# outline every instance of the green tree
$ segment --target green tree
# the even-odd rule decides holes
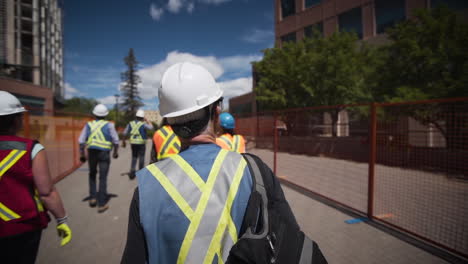
[[[138,61],[137,61],[132,48],[130,48],[128,55],[123,59],[127,67],[127,70],[121,74],[121,78],[124,84],[122,88],[124,100],[121,106],[125,113],[124,121],[129,121],[134,118],[136,112],[143,104],[139,95],[138,86],[141,82],[141,80],[137,73],[138,67]]]
[[[78,113],[88,114],[88,115],[92,114],[93,109],[98,103],[95,99],[82,97],[74,97],[69,99],[65,100],[65,107],[61,110],[65,112]]]
[[[373,70],[372,63],[375,55],[375,51],[363,43],[358,42],[358,37],[354,33],[337,32],[326,38],[321,37],[316,31],[315,36],[296,43],[285,43],[282,48],[277,47],[265,50],[263,60],[254,63],[254,67],[259,79],[255,91],[259,102],[267,109],[280,109],[313,106],[329,106],[371,101],[369,87],[366,82]],[[332,120],[332,135],[336,136],[335,126],[338,119],[338,115],[345,107],[338,107],[328,110]],[[291,128],[289,122],[285,120],[289,131]]]
[[[400,101],[431,99],[468,96],[468,50],[466,46],[468,42],[468,26],[460,21],[454,13],[444,6],[434,9],[419,9],[415,11],[415,19],[403,21],[387,31],[391,43],[381,49],[386,56],[385,63],[381,64],[378,71],[381,77],[380,89],[375,90],[375,97],[381,100]]]
[[[379,65],[380,83],[374,91],[374,97],[379,100],[396,102],[468,96],[468,50],[466,46],[468,42],[468,25],[461,22],[454,13],[444,6],[433,9],[420,9],[415,11],[415,19],[403,21],[387,32],[390,40],[390,44],[381,48],[382,53],[386,58],[383,63]],[[458,114],[457,111],[467,111],[466,101],[464,104],[448,104],[436,103],[403,107],[396,114],[396,109],[386,114],[411,116],[423,124],[435,126],[446,138],[447,146],[451,148],[461,145],[456,139],[461,138],[461,133],[468,128],[468,118]]]

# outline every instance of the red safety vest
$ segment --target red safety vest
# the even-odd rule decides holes
[[[5,237],[45,228],[50,220],[44,207],[38,196],[33,179],[31,153],[34,144],[34,140],[13,136],[0,136],[0,237]]]

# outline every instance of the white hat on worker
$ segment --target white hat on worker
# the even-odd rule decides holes
[[[136,112],[136,117],[144,118],[145,113],[143,109],[142,111],[141,109]]]
[[[102,117],[104,117],[108,115],[108,110],[106,106],[102,104],[99,104],[95,106],[92,112],[95,116]]]
[[[215,102],[220,99],[223,93],[213,77],[204,67],[190,62],[184,62],[175,64],[168,68],[163,75],[158,93],[159,99],[159,108],[161,116],[166,118],[177,117],[191,113],[201,109]]]
[[[16,114],[17,113],[26,112],[27,110],[23,107],[21,103],[15,96],[8,92],[4,91],[0,91],[0,116]]]

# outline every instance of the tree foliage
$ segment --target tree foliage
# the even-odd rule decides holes
[[[123,102],[121,106],[125,113],[125,117],[122,117],[127,121],[133,119],[139,107],[141,107],[143,104],[139,95],[138,86],[141,82],[141,80],[137,73],[138,67],[138,61],[137,61],[132,48],[130,48],[128,55],[123,59],[127,67],[127,70],[121,74],[121,78],[124,84],[122,88],[123,94]]]
[[[61,110],[65,112],[77,113],[81,113],[90,115],[91,114],[93,109],[98,103],[95,99],[82,97],[75,97],[65,100],[65,107]]]
[[[379,100],[398,102],[468,96],[468,50],[466,46],[468,42],[468,25],[460,21],[454,12],[445,7],[440,7],[433,9],[420,9],[415,11],[415,19],[404,21],[388,31],[388,36],[391,41],[389,45],[382,47],[381,52],[387,57],[382,64],[378,65],[378,71],[381,75],[380,83],[374,90],[374,97]],[[412,105],[396,109],[386,114],[410,116],[425,125],[432,125],[437,128],[446,139],[447,145],[451,149],[464,145],[456,141],[462,139],[461,135],[468,127],[468,118],[458,114],[457,111],[468,111],[467,103],[432,103],[421,105]]]
[[[391,41],[389,45],[383,47],[381,51],[386,57],[385,62],[379,66],[379,73],[381,77],[379,88],[374,91],[375,99],[390,101],[406,101],[468,96],[468,50],[466,46],[468,42],[468,26],[460,21],[454,13],[444,6],[433,9],[419,9],[415,11],[415,18],[401,22],[387,32]]]
[[[322,37],[316,32],[315,36],[296,43],[285,43],[283,47],[275,47],[264,51],[264,57],[261,61],[254,63],[254,68],[259,78],[255,91],[257,99],[264,108],[268,110],[314,106],[326,106],[348,104],[359,102],[366,102],[371,100],[369,88],[367,81],[373,71],[372,62],[375,56],[374,51],[363,43],[358,42],[358,37],[354,33],[337,32],[326,38]],[[338,107],[329,110],[332,119],[333,135],[336,135],[335,127],[339,113],[344,107]],[[287,125],[289,121],[285,120]]]

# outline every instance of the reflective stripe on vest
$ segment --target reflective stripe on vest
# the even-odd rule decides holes
[[[130,144],[144,144],[145,142],[140,132],[140,128],[145,124],[143,122],[139,122],[131,121],[129,124],[131,129],[130,136]]]
[[[228,134],[223,134],[222,136],[218,137],[218,142],[223,149],[232,150],[232,139],[230,135]]]
[[[0,163],[0,180],[3,175],[4,175],[6,171],[14,165],[27,151],[23,150],[19,150],[13,149]]]
[[[163,126],[162,128],[157,131],[155,136],[161,138],[161,140],[155,140],[156,147],[157,153],[157,160],[161,160],[175,154],[178,154],[180,150],[181,146],[179,138],[178,138],[169,126]]]
[[[0,218],[5,221],[11,221],[9,220],[19,219],[20,217],[21,216],[17,214],[10,209],[6,207],[3,203],[0,202]]]
[[[179,252],[177,263],[185,263],[187,259],[191,263],[204,263],[211,264],[217,255],[219,263],[224,263],[228,257],[231,247],[237,242],[238,234],[236,227],[231,217],[231,209],[247,164],[241,155],[225,150],[221,150],[215,160],[205,183],[196,171],[179,155],[170,156],[170,161],[160,168],[155,163],[146,167],[171,197],[190,222]]]
[[[13,149],[0,163],[0,180],[9,168],[10,169],[13,165],[17,163],[17,161],[28,151]],[[0,218],[5,221],[8,221],[20,218],[20,215],[19,215],[7,207],[2,203],[0,201]]]
[[[244,153],[245,151],[245,143],[243,137],[239,135],[234,135],[233,138],[233,142],[232,151],[234,151],[240,153]]]
[[[108,141],[105,137],[102,131],[102,128],[109,122],[102,120],[96,120],[94,121],[88,122],[88,124],[90,128],[90,135],[87,142],[88,147],[93,146],[100,147],[98,148],[111,149],[112,147],[112,142]]]

